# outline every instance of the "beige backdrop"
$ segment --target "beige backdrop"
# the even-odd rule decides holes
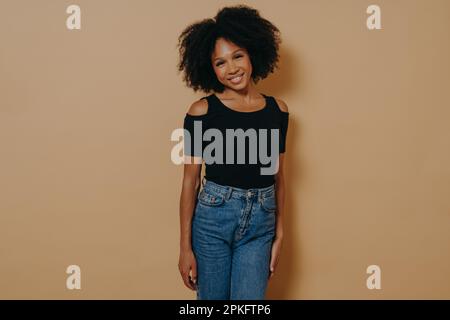
[[[177,37],[185,26],[202,18],[214,16],[218,9],[236,1],[75,1],[81,8],[81,30],[66,29],[67,8],[73,1],[51,0],[32,1],[0,0],[0,298],[57,299],[195,299],[195,293],[184,287],[178,272],[179,224],[179,200],[183,167],[171,163],[171,131],[182,126],[184,114],[191,103],[203,95],[185,87],[177,70]],[[382,30],[369,31],[366,26],[366,8],[375,2],[368,0],[281,1],[261,0],[240,2],[252,5],[281,29],[282,39],[280,70],[258,85],[260,91],[286,100],[291,113],[287,149],[287,182],[286,237],[277,274],[269,283],[268,299],[337,299],[450,298],[450,92],[450,2],[446,0],[417,0],[375,1],[381,8]],[[66,267],[73,264],[81,266],[81,290],[66,289]],[[381,290],[369,290],[366,286],[368,265],[381,267]]]

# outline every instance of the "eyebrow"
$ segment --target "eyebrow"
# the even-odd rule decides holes
[[[232,52],[232,55],[239,51],[243,51],[243,49],[238,49]],[[215,57],[213,61],[220,60],[218,59],[223,59],[223,57]]]

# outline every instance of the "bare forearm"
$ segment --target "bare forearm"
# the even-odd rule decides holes
[[[191,250],[191,229],[192,219],[195,207],[195,203],[198,190],[200,183],[199,178],[193,178],[191,179],[184,179],[180,199],[180,248],[184,250]]]
[[[276,238],[283,238],[283,232],[284,234],[283,225],[284,214],[285,200],[285,184],[284,177],[285,176],[282,175],[278,176],[275,184],[276,196],[277,207],[276,214]]]

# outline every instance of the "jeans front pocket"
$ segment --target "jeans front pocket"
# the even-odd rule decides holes
[[[275,193],[276,192],[269,192],[271,193],[267,195],[263,195],[261,198],[261,205],[262,209],[269,213],[275,213],[277,208]]]
[[[215,207],[219,206],[223,204],[225,200],[224,196],[217,192],[215,192],[207,188],[203,188],[200,192],[198,196],[198,201],[203,205],[208,206]]]

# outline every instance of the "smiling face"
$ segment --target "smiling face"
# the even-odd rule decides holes
[[[250,57],[246,49],[238,46],[233,43],[222,38],[218,38],[216,42],[214,50],[212,54],[212,65],[218,80],[226,87],[228,87],[234,90],[241,90],[245,88],[250,84],[252,71],[252,67]]]

